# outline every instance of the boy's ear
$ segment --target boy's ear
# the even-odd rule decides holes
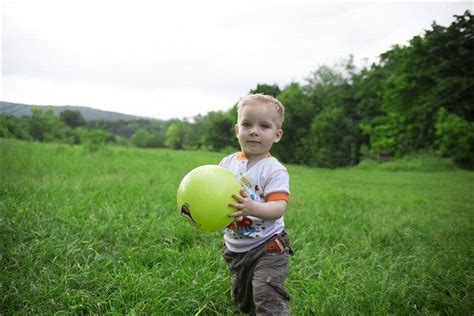
[[[238,131],[238,124],[235,124],[235,133],[237,137]]]
[[[282,129],[278,129],[276,132],[276,137],[274,141],[274,143],[278,143],[281,139],[283,135],[283,131]]]

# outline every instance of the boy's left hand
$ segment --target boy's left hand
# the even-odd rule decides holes
[[[234,208],[238,210],[235,212],[233,212],[228,215],[230,217],[234,217],[237,222],[242,221],[245,215],[250,215],[250,213],[248,213],[252,210],[252,206],[255,202],[249,198],[247,193],[243,188],[240,192],[240,195],[236,194],[233,194],[232,197],[233,198],[237,201],[237,203],[233,202],[228,204],[229,206]]]

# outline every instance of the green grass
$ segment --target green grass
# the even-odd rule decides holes
[[[233,314],[237,312],[230,296],[230,277],[221,257],[222,237],[220,232],[208,233],[198,231],[181,218],[176,209],[175,193],[180,180],[189,170],[200,165],[218,163],[223,155],[218,153],[162,150],[144,150],[122,147],[109,147],[92,154],[81,147],[0,140],[0,314],[105,313],[188,314]],[[366,165],[358,168],[331,170],[289,166],[292,195],[285,219],[295,249],[287,286],[292,297],[291,306],[293,314],[471,314],[474,309],[474,251],[473,211],[474,173],[446,168],[439,172],[416,167],[387,169]]]

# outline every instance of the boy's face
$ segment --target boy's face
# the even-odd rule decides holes
[[[241,109],[238,122],[236,125],[236,135],[239,141],[242,150],[246,155],[247,157],[252,156],[266,154],[270,151],[272,145],[280,140],[283,133],[282,129],[276,125],[277,117],[276,111],[269,106],[249,104],[245,106]]]

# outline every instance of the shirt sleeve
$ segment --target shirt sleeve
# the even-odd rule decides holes
[[[223,167],[224,167],[224,162],[225,158],[223,159],[219,162],[218,166]]]
[[[279,169],[271,173],[267,178],[265,183],[265,187],[264,191],[265,201],[270,201],[283,200],[288,201],[290,192],[289,189],[289,177],[288,172],[284,169]]]

